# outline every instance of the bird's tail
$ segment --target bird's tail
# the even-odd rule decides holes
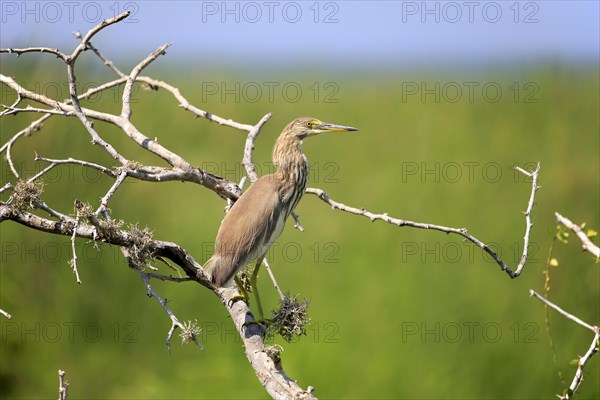
[[[214,272],[216,268],[217,264],[215,261],[215,256],[213,255],[210,259],[205,262],[204,267],[204,272],[212,283],[215,284],[214,279]]]
[[[225,286],[229,278],[223,274],[224,270],[221,265],[222,263],[222,258],[218,255],[214,255],[204,264],[204,271],[205,273],[213,284],[218,287],[222,287]]]

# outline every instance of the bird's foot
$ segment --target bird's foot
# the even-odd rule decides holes
[[[248,306],[250,305],[248,291],[245,286],[246,286],[244,282],[236,275],[235,277],[235,281],[239,292],[239,294],[232,296],[229,300],[228,305],[229,307],[233,306],[234,303],[241,300]]]
[[[243,326],[245,327],[249,325],[259,325],[264,326],[277,325],[277,324],[274,320],[266,318],[263,318],[265,317],[254,320],[249,320],[245,322],[244,322]]]
[[[238,301],[243,301],[248,307],[250,303],[247,294],[241,293],[237,295],[231,297],[228,302],[228,306],[231,307]]]

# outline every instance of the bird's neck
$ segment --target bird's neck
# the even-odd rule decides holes
[[[285,205],[285,218],[291,213],[301,198],[306,188],[309,174],[309,164],[307,159],[302,150],[302,140],[295,137],[284,136],[280,136],[276,142],[273,151],[273,161],[277,169],[275,173],[275,178],[280,182],[279,195],[282,201]]]
[[[277,169],[276,173],[286,179],[296,180],[298,178],[297,174],[302,173],[308,175],[309,164],[307,159],[303,152],[302,146],[303,144],[302,140],[295,137],[283,136],[278,138],[273,149],[272,158]]]

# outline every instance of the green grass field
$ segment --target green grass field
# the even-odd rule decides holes
[[[260,173],[269,173],[271,145],[283,126],[295,116],[310,115],[326,121],[360,127],[360,132],[333,134],[306,140],[305,151],[312,165],[310,186],[325,189],[334,200],[403,219],[464,228],[496,249],[511,267],[517,264],[521,252],[530,182],[512,169],[517,164],[531,170],[539,160],[541,185],[534,210],[531,257],[521,277],[513,281],[479,250],[461,239],[438,232],[398,227],[333,210],[313,195],[306,195],[296,210],[306,231],[295,230],[290,222],[269,258],[283,289],[309,299],[312,322],[306,336],[291,344],[282,342],[284,369],[304,387],[312,385],[320,398],[503,399],[551,398],[565,387],[558,378],[560,369],[568,386],[576,369],[567,364],[588,349],[592,333],[550,311],[550,327],[559,365],[554,364],[542,304],[528,296],[528,289],[543,292],[544,272],[555,226],[554,211],[597,230],[600,224],[599,167],[599,82],[597,67],[542,66],[529,69],[497,69],[456,75],[407,73],[284,71],[268,76],[247,72],[149,68],[148,75],[173,83],[196,107],[251,125],[268,112],[274,113],[257,140],[254,158]],[[171,322],[116,249],[79,240],[79,270],[83,283],[77,286],[69,264],[70,238],[45,235],[7,221],[1,224],[1,308],[13,314],[13,320],[1,319],[0,395],[5,399],[56,397],[57,369],[66,370],[71,398],[265,398],[227,314],[211,293],[198,285],[155,282],[153,286],[182,320],[197,320],[206,352],[175,342],[169,356],[164,341]],[[225,203],[208,189],[188,184],[125,182],[110,204],[113,217],[153,229],[156,238],[179,243],[201,263],[208,259]],[[134,94],[133,121],[143,132],[196,165],[239,182],[245,133],[192,117],[167,93],[140,89]],[[599,268],[573,236],[567,245],[556,243],[553,254],[561,264],[552,270],[549,298],[590,324],[599,324]],[[12,152],[18,170],[28,178],[45,166],[33,160],[35,153],[47,158],[79,158],[112,166],[109,156],[91,145],[89,136],[75,118],[52,117],[37,134],[18,140]],[[61,212],[73,214],[73,198],[96,205],[113,182],[79,167],[64,167],[46,179],[45,201]],[[59,99],[68,97],[62,70],[34,63],[28,58],[6,59],[2,71],[33,90],[36,86]],[[113,127],[97,122],[98,132],[128,157],[146,164],[163,165]],[[598,357],[589,362],[579,399],[600,398]],[[27,115],[0,118],[0,144],[40,115]],[[112,79],[108,72],[81,64],[78,75],[80,85]],[[110,92],[83,105],[117,113],[119,91]],[[275,308],[277,296],[264,272],[259,279],[266,308]],[[1,164],[2,184],[14,181],[4,157]],[[2,104],[11,104],[15,96],[2,86]]]

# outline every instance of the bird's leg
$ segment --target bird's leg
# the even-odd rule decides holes
[[[240,279],[237,274],[234,276],[234,280],[238,289],[240,293],[239,295],[233,296],[230,300],[231,305],[237,301],[242,300],[248,305],[249,305],[249,296],[244,284]]]
[[[259,297],[257,285],[257,278],[259,269],[263,259],[259,259],[257,262],[253,272],[250,278],[250,284],[255,297],[258,309],[259,315],[259,320],[264,320],[264,315],[261,302]]]
[[[257,283],[257,278],[259,269],[263,259],[259,259],[257,262],[253,272],[250,278],[250,284],[252,288],[257,305],[259,316],[257,320],[253,321],[249,321],[245,324],[273,324],[273,321],[264,317],[262,306],[258,292]]]

